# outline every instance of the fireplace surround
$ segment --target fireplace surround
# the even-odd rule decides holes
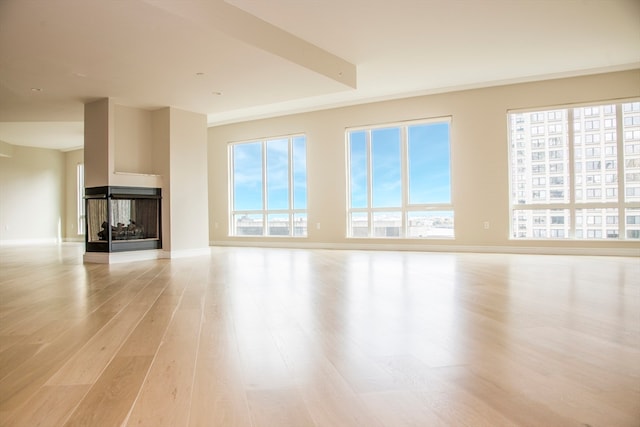
[[[85,188],[86,227],[85,234],[86,252],[117,252],[162,249],[161,228],[161,188],[109,186]]]

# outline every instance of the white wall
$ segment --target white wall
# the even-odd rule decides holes
[[[65,160],[63,152],[55,150],[17,146],[13,146],[11,157],[0,157],[0,243],[58,242],[64,234]]]
[[[640,70],[623,72],[495,87],[423,96],[213,127],[209,129],[209,185],[210,239],[215,245],[256,244],[298,246],[387,248],[390,243],[397,248],[473,249],[519,247],[605,248],[632,249],[639,247],[637,242],[533,241],[509,241],[509,212],[507,110],[606,100],[640,96]],[[345,128],[349,127],[452,115],[451,135],[452,199],[455,211],[455,240],[414,240],[346,239],[346,199]],[[308,220],[310,225],[307,239],[282,238],[228,237],[228,173],[227,146],[229,142],[304,132],[307,136],[308,164]],[[483,229],[483,221],[490,221],[490,230]],[[319,231],[315,226],[316,222],[322,224]]]

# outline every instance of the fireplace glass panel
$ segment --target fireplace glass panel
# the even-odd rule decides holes
[[[101,187],[86,189],[87,235],[87,252],[112,252],[151,249],[161,249],[160,189],[155,189],[124,187]]]
[[[104,199],[88,199],[86,208],[87,224],[88,229],[87,234],[87,238],[89,242],[96,242],[102,240],[107,240],[101,238],[102,232],[107,221],[108,214],[107,212],[108,200]]]
[[[158,239],[158,200],[152,199],[114,199],[110,201],[111,203],[111,208],[112,240],[153,239]]]

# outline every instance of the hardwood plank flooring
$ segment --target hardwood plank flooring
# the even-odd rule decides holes
[[[640,427],[640,258],[609,257],[234,248],[211,248],[211,256],[110,265],[82,264],[82,245],[64,244],[60,246],[0,247],[0,426],[165,426],[282,427],[511,426]]]

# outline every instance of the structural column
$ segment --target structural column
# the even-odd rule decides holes
[[[152,111],[116,105],[111,99],[102,99],[85,105],[85,142],[84,155],[86,187],[117,186],[162,188],[162,251],[156,251],[154,256],[170,258],[208,253],[208,234],[207,124],[205,115],[167,107]],[[108,255],[104,262],[113,262]],[[144,258],[139,253],[135,258]]]

